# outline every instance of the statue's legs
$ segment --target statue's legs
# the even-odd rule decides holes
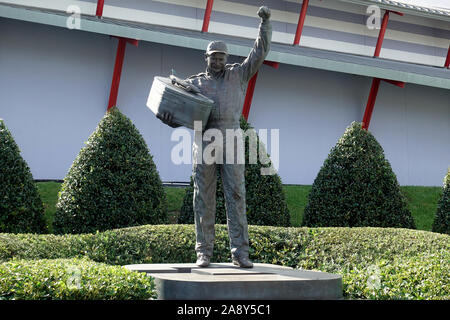
[[[245,164],[224,164],[220,166],[224,191],[229,236],[230,240],[230,246],[231,252],[234,257],[248,257],[249,251],[249,244],[245,197]]]
[[[215,224],[216,198],[216,164],[194,164],[193,169],[194,194],[193,199],[193,207],[195,223],[196,237],[196,244],[195,249],[197,254],[203,254],[209,257],[211,257],[213,253],[215,230],[214,226]]]
[[[194,193],[193,205],[195,221],[196,235],[196,248],[197,255],[201,254],[211,257],[213,252],[215,233],[216,193],[216,166],[219,166],[222,178],[224,193],[231,253],[234,258],[241,258],[248,259],[249,249],[249,244],[247,218],[246,214],[245,165],[243,162],[238,164],[238,149],[243,155],[243,145],[234,144],[234,162],[227,164],[226,159],[226,153],[222,152],[223,160],[220,164],[215,163],[211,164],[198,163],[199,153],[206,148],[207,143],[203,140],[203,148],[199,149],[194,145],[194,159],[193,171]],[[220,157],[220,153],[216,156]]]

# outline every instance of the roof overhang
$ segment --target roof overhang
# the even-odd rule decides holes
[[[293,65],[358,75],[388,79],[429,86],[450,89],[450,70],[442,67],[436,67],[357,55],[277,43],[272,43],[271,50],[268,55],[267,60]],[[210,41],[215,40],[221,40],[226,41],[230,55],[247,56],[253,46],[253,40],[248,39],[181,29],[103,18],[99,18],[95,16],[81,15],[80,30],[84,31],[129,38],[181,47],[196,49],[204,51]],[[7,5],[0,5],[0,17],[50,25],[67,28],[68,13]]]

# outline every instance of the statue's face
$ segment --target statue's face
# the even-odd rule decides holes
[[[226,64],[227,60],[227,55],[224,53],[217,52],[206,56],[206,59],[208,67],[215,72],[219,72],[223,70]]]

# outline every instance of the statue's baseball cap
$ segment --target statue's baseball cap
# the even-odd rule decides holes
[[[225,42],[221,41],[213,41],[209,43],[207,47],[206,54],[209,55],[217,52],[224,53],[227,55],[228,55],[228,50],[226,45]]]

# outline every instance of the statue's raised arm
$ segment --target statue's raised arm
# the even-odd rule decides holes
[[[272,36],[272,26],[270,20],[271,13],[269,8],[265,6],[261,6],[258,11],[258,15],[261,19],[261,22],[259,26],[259,33],[257,38],[251,51],[246,59],[241,63],[242,81],[247,83],[251,78],[258,70],[263,63],[270,49],[270,45]]]

